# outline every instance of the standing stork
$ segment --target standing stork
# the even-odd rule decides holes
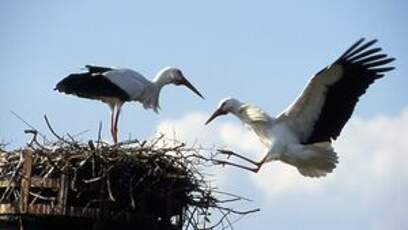
[[[108,105],[111,111],[111,133],[114,143],[117,144],[117,128],[120,111],[122,106],[125,102],[134,101],[140,102],[145,109],[152,109],[157,113],[160,108],[159,103],[159,97],[162,87],[169,84],[179,85],[183,85],[187,87],[200,97],[204,99],[200,92],[185,78],[179,69],[171,67],[167,67],[161,70],[152,81],[148,80],[138,72],[130,69],[115,69],[106,67],[86,65],[87,72],[81,73],[74,73],[61,80],[54,89],[61,92],[78,96],[84,98],[100,100]]]
[[[256,167],[250,167],[229,162],[224,163],[257,172],[264,163],[273,160],[279,160],[296,167],[302,175],[312,177],[320,177],[332,172],[338,162],[337,154],[330,143],[337,139],[342,129],[351,116],[359,97],[364,94],[369,86],[376,80],[383,77],[385,72],[395,69],[385,65],[392,62],[395,58],[389,58],[384,54],[380,54],[381,48],[369,48],[378,40],[374,40],[364,43],[364,39],[360,39],[333,63],[313,76],[301,94],[289,107],[276,117],[271,117],[260,108],[254,105],[243,103],[236,99],[228,98],[221,101],[217,109],[207,121],[206,124],[210,123],[215,117],[229,113],[237,117],[254,131],[261,141],[267,148],[266,156],[261,161],[257,162],[232,152],[229,153],[251,163]]]

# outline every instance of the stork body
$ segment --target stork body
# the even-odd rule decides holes
[[[168,67],[161,70],[152,81],[147,80],[142,74],[130,69],[115,69],[107,67],[94,66],[86,65],[87,72],[71,74],[62,80],[57,84],[55,89],[61,92],[78,96],[84,98],[99,100],[107,104],[111,111],[111,132],[114,143],[117,143],[117,127],[122,105],[126,102],[135,101],[141,103],[145,109],[153,109],[157,114],[160,108],[159,99],[161,88],[169,84],[184,85],[203,98],[199,91],[185,78],[180,70],[176,68]]]
[[[274,160],[278,160],[295,166],[302,175],[312,177],[320,177],[332,172],[338,162],[338,157],[332,146],[332,141],[336,140],[344,126],[350,117],[359,98],[374,81],[384,76],[383,73],[395,68],[384,66],[394,60],[394,58],[386,58],[386,54],[378,54],[380,48],[370,48],[377,40],[364,43],[364,38],[353,45],[336,61],[313,76],[299,97],[286,109],[274,118],[270,116],[260,108],[254,105],[244,103],[232,98],[228,98],[221,101],[217,109],[205,124],[211,122],[215,117],[229,113],[233,114],[254,131],[267,149],[265,156],[261,161],[256,162],[244,157],[239,157],[255,165],[255,168],[233,164],[242,168],[257,172],[263,163]]]

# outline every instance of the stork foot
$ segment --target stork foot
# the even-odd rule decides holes
[[[241,155],[241,154],[236,153],[229,150],[225,150],[220,149],[216,150],[221,154],[226,155],[227,159],[230,159],[232,156],[254,165],[256,167],[251,167],[228,161],[224,160],[214,159],[211,160],[216,164],[218,164],[223,166],[227,165],[239,168],[250,171],[256,173],[259,171],[266,159],[266,155],[261,161],[258,162]]]
[[[227,166],[226,165],[235,167],[246,170],[256,173],[258,172],[262,165],[263,164],[259,164],[259,165],[255,167],[251,167],[227,161],[215,159],[211,160],[216,164],[223,166]]]
[[[252,164],[256,166],[258,166],[262,161],[261,162],[257,162],[253,160],[239,154],[229,150],[218,149],[217,152],[227,156],[227,159],[230,159],[231,157],[232,156],[240,159]]]

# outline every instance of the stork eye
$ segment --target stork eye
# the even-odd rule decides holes
[[[184,83],[184,79],[181,71],[179,70],[175,70],[173,77],[174,79],[174,84],[176,85],[180,85]]]
[[[183,76],[183,75],[181,71],[177,69],[176,71],[177,75],[182,76]]]

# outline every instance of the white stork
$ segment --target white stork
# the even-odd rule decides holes
[[[84,98],[100,100],[108,104],[111,111],[111,132],[114,143],[117,144],[117,130],[118,120],[122,105],[126,102],[131,101],[136,101],[141,103],[145,109],[152,109],[157,113],[160,108],[159,103],[159,97],[162,87],[168,84],[183,85],[190,89],[199,96],[204,99],[200,92],[185,78],[179,69],[171,67],[167,67],[161,70],[152,81],[148,80],[138,72],[130,69],[115,69],[106,67],[86,65],[87,72],[83,73],[74,73],[61,80],[56,86],[55,90],[80,97]]]
[[[261,141],[267,148],[266,156],[259,162],[253,161],[237,154],[235,155],[253,164],[256,167],[251,167],[230,163],[235,166],[257,172],[265,162],[279,160],[296,167],[302,175],[312,177],[320,177],[332,172],[338,162],[338,157],[331,144],[332,141],[337,139],[342,129],[351,116],[354,108],[360,97],[374,81],[384,76],[384,73],[394,69],[394,67],[384,66],[394,60],[394,58],[386,58],[386,54],[380,54],[381,48],[369,48],[378,40],[374,40],[364,43],[364,39],[361,39],[354,44],[332,64],[322,70],[312,77],[298,98],[286,109],[276,117],[271,117],[260,108],[254,105],[243,103],[236,99],[228,98],[221,101],[217,109],[207,121],[206,124],[210,123],[215,117],[230,113],[237,117],[254,131]]]

